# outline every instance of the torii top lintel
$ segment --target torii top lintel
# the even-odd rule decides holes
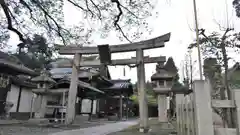
[[[124,52],[134,51],[138,49],[145,49],[158,48],[163,47],[165,46],[165,42],[168,42],[170,39],[170,33],[167,33],[167,34],[154,38],[147,40],[142,41],[133,43],[122,44],[118,45],[113,45],[109,46],[110,48],[111,53],[115,53]],[[98,54],[98,47],[88,47],[70,46],[63,46],[65,47],[61,47],[59,53],[63,55],[72,55],[77,53],[82,54]]]

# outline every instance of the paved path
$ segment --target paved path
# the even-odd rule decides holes
[[[138,120],[131,120],[133,121],[128,121],[120,122],[109,124],[108,124],[94,127],[78,129],[73,130],[69,130],[61,132],[50,134],[53,135],[106,135],[111,133],[120,131],[134,125],[138,124]]]
[[[107,124],[115,123],[117,122],[110,121],[106,121],[102,120],[94,121],[89,122],[89,121],[76,122],[75,124],[67,126],[68,127],[62,126],[55,128],[51,126],[46,125],[42,125],[40,126],[37,124],[33,122],[28,123],[28,122],[25,121],[25,122],[22,121],[23,124],[15,123],[16,122],[11,120],[6,121],[6,119],[4,123],[4,121],[0,121],[0,135],[47,135],[59,132],[63,132],[63,131],[79,129],[84,128],[94,127]]]
[[[15,120],[0,120],[0,125],[6,125],[19,124],[23,122],[16,120]]]

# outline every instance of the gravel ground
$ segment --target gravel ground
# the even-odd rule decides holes
[[[75,125],[73,125],[66,127],[63,126],[59,127],[54,127],[46,126],[28,125],[21,124],[7,125],[0,125],[0,135],[47,135],[53,133],[60,132],[66,130],[78,129],[83,128],[92,127],[102,125],[109,123],[113,123],[112,122],[104,121],[98,121],[94,122],[87,122]]]
[[[49,133],[53,133],[63,131],[64,129],[59,128],[55,128],[39,127],[19,125],[6,125],[4,126],[0,126],[0,131],[1,135],[48,135]]]
[[[168,135],[172,132],[176,130],[172,127],[169,128],[167,124],[165,123],[160,123],[155,119],[151,119],[153,120],[149,120],[149,125],[151,130],[147,133],[140,133],[139,130],[139,125],[137,125],[130,127],[127,129],[121,131],[108,134],[109,135]]]

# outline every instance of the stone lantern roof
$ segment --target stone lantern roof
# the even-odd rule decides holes
[[[48,83],[54,84],[57,82],[55,81],[50,77],[49,76],[45,70],[43,71],[42,71],[41,75],[33,78],[31,80],[32,82],[41,83],[39,82]]]
[[[151,80],[153,81],[160,80],[164,80],[168,81],[173,80],[173,78],[178,74],[169,72],[164,68],[164,63],[162,62],[160,63],[158,63],[157,67],[156,65],[156,70],[157,72],[151,76]]]

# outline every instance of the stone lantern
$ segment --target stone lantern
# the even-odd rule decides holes
[[[152,75],[151,80],[155,82],[155,88],[154,86],[153,91],[157,94],[158,112],[158,116],[159,122],[166,122],[168,121],[167,116],[167,97],[168,95],[171,91],[173,83],[173,79],[176,75],[175,73],[171,73],[166,71],[164,68],[164,63],[162,62],[163,63],[158,63],[158,65],[156,67],[156,73]]]
[[[44,118],[44,116],[46,112],[47,101],[47,97],[46,95],[48,90],[51,85],[57,83],[50,77],[49,77],[46,71],[42,71],[40,76],[35,77],[31,79],[33,82],[37,83],[37,89],[33,89],[33,92],[38,95],[37,96],[34,102],[34,108],[35,114],[35,118]]]

